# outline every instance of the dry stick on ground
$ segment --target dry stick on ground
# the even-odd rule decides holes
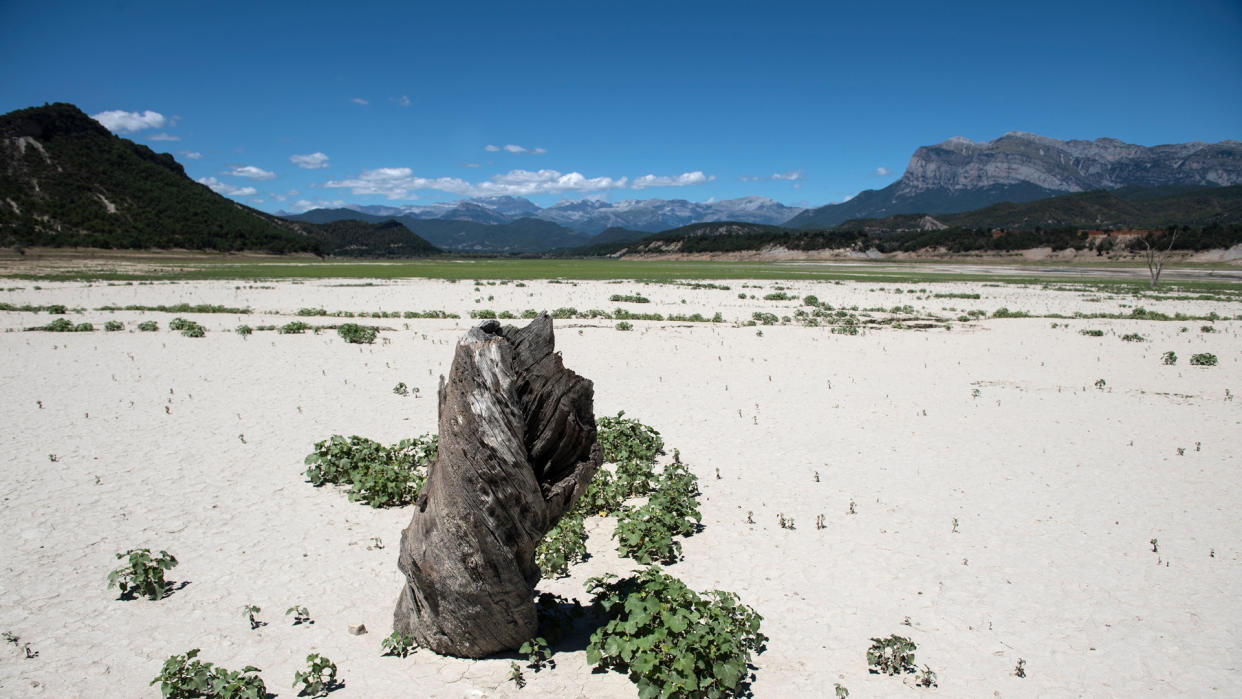
[[[1168,248],[1163,253],[1157,248],[1152,247],[1147,235],[1141,239],[1146,247],[1145,257],[1151,278],[1150,286],[1154,290],[1158,283],[1160,275],[1167,261],[1176,238],[1177,233],[1175,229],[1171,234]]]
[[[532,592],[541,575],[535,561],[535,547],[583,493],[602,460],[593,411],[593,383],[565,368],[554,346],[551,318],[542,313],[525,328],[503,327],[494,319],[472,328],[458,344],[448,380],[442,378],[439,393],[439,447],[410,524],[402,533],[398,565],[406,578],[394,615],[395,631],[413,636],[419,645],[444,654],[477,658],[516,648],[536,635],[537,621]]]

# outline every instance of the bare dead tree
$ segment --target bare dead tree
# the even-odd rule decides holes
[[[441,654],[479,658],[517,647],[534,636],[538,626],[532,592],[541,575],[535,561],[535,547],[580,497],[602,461],[593,410],[593,383],[566,368],[554,347],[551,319],[545,312],[521,330],[492,320],[472,328],[458,344],[448,380],[441,378],[439,393],[439,447],[409,526],[402,533],[398,565],[406,579],[394,615],[395,631],[412,635],[418,644]]]
[[[1178,232],[1173,228],[1168,247],[1162,251],[1152,245],[1148,235],[1141,239],[1145,246],[1145,256],[1150,276],[1150,288],[1155,289],[1158,283],[1160,275],[1169,257]]]

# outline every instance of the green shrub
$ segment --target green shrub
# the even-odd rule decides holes
[[[1210,325],[1204,325],[1199,329],[1203,333],[1213,333],[1217,332],[1215,327]]]
[[[783,292],[777,292],[768,294],[763,297],[764,300],[772,301],[776,301],[797,300],[797,297]]]
[[[383,651],[382,656],[393,656],[405,658],[417,649],[417,645],[412,635],[404,634],[394,630],[389,636],[382,640],[381,647]]]
[[[619,331],[630,331],[633,329],[633,325],[626,321],[621,321],[616,324],[615,329]]]
[[[341,684],[337,678],[338,670],[336,665],[326,657],[316,653],[312,653],[307,656],[308,668],[296,672],[293,684],[294,689],[301,686],[297,696],[317,696],[326,694],[332,691]]]
[[[1084,329],[1080,330],[1080,334],[1085,336],[1100,337],[1104,336],[1104,331],[1097,329]]]
[[[1140,334],[1136,333],[1130,333],[1121,336],[1121,340],[1129,342],[1145,342],[1148,340]]]
[[[73,327],[73,332],[91,332],[95,330],[94,326],[88,322],[85,322],[77,324]]]
[[[151,320],[141,322],[137,325],[137,329],[142,332],[149,332],[158,331],[158,322]]]
[[[120,321],[110,320],[105,323],[104,327],[105,331],[111,332],[120,331],[124,329],[124,325]]]
[[[650,299],[637,294],[633,295],[628,295],[614,294],[608,299],[612,302],[648,303],[650,303]]]
[[[916,645],[912,640],[894,634],[886,638],[871,638],[872,644],[867,653],[867,659],[869,670],[872,674],[885,674],[890,676],[905,673],[914,673],[916,669],[915,656]]]
[[[54,314],[63,315],[68,312],[66,306],[59,304],[52,304],[47,307],[47,312],[50,314]]]
[[[1216,355],[1209,353],[1200,353],[1192,355],[1190,360],[1190,364],[1196,366],[1215,366],[1219,363]]]
[[[1004,307],[1002,307],[994,311],[992,315],[993,318],[1026,318],[1030,317],[1030,313],[1023,311],[1011,311]]]
[[[349,496],[351,500],[361,501],[373,507],[401,506],[413,502],[426,479],[428,462],[435,456],[438,440],[433,434],[405,440],[388,447],[366,438],[351,435],[348,439],[334,434],[330,439],[316,443],[313,452],[305,458],[307,479],[316,487],[330,483],[350,486]]]
[[[575,511],[567,514],[545,535],[536,548],[536,561],[543,576],[548,578],[563,577],[568,575],[569,566],[585,559],[587,552],[586,546],[587,534],[582,516]]]
[[[1162,354],[1162,363],[1165,365],[1175,365],[1177,361],[1177,355],[1172,351],[1167,351]]]
[[[753,312],[752,315],[753,320],[763,325],[774,325],[779,322],[779,318],[775,314],[760,312]]]
[[[766,637],[760,630],[762,617],[733,594],[717,590],[698,595],[682,582],[654,565],[621,580],[610,574],[587,581],[588,591],[595,595],[594,605],[607,621],[592,634],[586,651],[588,664],[627,673],[637,684],[639,697],[714,697],[736,695],[749,675],[747,667],[753,653],[762,652]]]
[[[311,325],[301,321],[292,321],[276,329],[279,334],[300,334],[308,329],[312,329]]]
[[[337,332],[347,343],[360,344],[370,344],[374,343],[378,331],[372,327],[363,326],[352,323],[347,323],[340,326]]]
[[[242,337],[246,337],[252,334],[254,330],[251,326],[243,324],[236,327],[235,332]]]
[[[246,699],[267,699],[266,685],[258,675],[259,669],[249,665],[238,671],[231,671],[197,659],[200,650],[196,648],[181,656],[169,656],[160,673],[149,684],[153,686],[159,682],[162,696],[166,699],[190,699],[196,697],[212,697]]]
[[[73,332],[74,324],[66,318],[58,318],[44,325],[31,329],[53,332]]]
[[[665,467],[647,503],[639,507],[622,508],[613,536],[618,542],[619,555],[632,558],[642,564],[657,562],[672,563],[680,557],[681,545],[674,536],[688,537],[697,531],[701,520],[697,499],[698,491],[698,479],[682,463],[673,463]]]
[[[116,587],[120,590],[122,599],[134,598],[138,592],[152,600],[160,600],[166,593],[167,584],[164,577],[164,572],[178,565],[178,561],[166,551],[161,550],[155,558],[147,548],[129,550],[123,553],[116,553],[116,559],[128,559],[127,565],[112,571],[108,577],[108,588]]]
[[[180,331],[183,336],[195,338],[205,336],[205,331],[204,327],[194,321],[190,321],[176,316],[168,325],[169,329],[175,331]]]
[[[495,311],[490,309],[477,309],[470,312],[470,318],[475,319],[496,319],[497,315]]]

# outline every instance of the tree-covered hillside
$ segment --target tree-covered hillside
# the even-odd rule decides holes
[[[155,153],[147,147],[116,136],[71,104],[59,103],[16,111],[0,116],[0,245],[117,248],[177,248],[230,251],[320,252],[320,245],[294,225],[232,201],[191,180],[171,155]]]

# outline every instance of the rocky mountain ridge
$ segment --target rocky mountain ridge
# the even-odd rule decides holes
[[[1205,186],[1227,186],[1242,183],[1242,141],[1227,140],[1216,143],[1195,142],[1144,147],[1109,138],[1065,141],[1023,132],[1011,132],[991,141],[977,142],[959,137],[916,149],[902,178],[881,190],[867,190],[849,201],[803,212],[787,223],[794,228],[830,227],[854,218],[881,218],[895,214],[916,213],[938,214],[965,211],[1007,201],[1021,203],[1065,194],[1126,187]]]

